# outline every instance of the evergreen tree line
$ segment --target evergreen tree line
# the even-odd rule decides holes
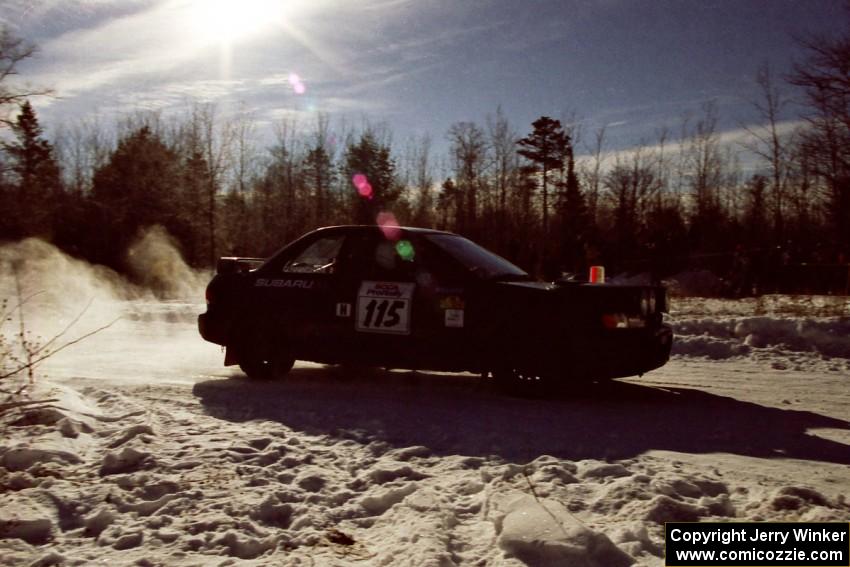
[[[436,155],[428,135],[398,147],[384,126],[332,127],[330,117],[319,113],[309,125],[283,119],[275,127],[275,141],[269,148],[258,147],[257,122],[246,112],[221,117],[214,105],[198,103],[179,117],[150,113],[128,117],[108,128],[95,121],[59,126],[49,141],[26,94],[1,89],[2,103],[19,107],[2,147],[0,174],[0,240],[40,236],[76,255],[123,271],[127,248],[147,226],[160,225],[169,230],[190,265],[209,268],[220,255],[265,256],[313,227],[345,223],[372,224],[393,217],[399,224],[440,228],[464,234],[547,279],[571,273],[584,275],[589,265],[604,264],[610,273],[649,273],[655,280],[683,270],[705,269],[727,279],[729,292],[802,291],[846,292],[850,251],[850,86],[846,62],[850,60],[850,34],[836,41],[807,44],[809,56],[787,79],[805,96],[805,124],[791,131],[780,122],[789,102],[765,65],[758,73],[760,126],[751,128],[747,150],[759,158],[759,174],[743,175],[735,149],[721,143],[716,105],[706,104],[696,118],[684,119],[675,137],[663,130],[656,140],[625,152],[607,152],[605,128],[587,134],[574,124],[544,116],[519,131],[498,108],[483,123],[458,122],[447,131],[448,155]],[[0,62],[17,62],[21,43],[9,48],[7,34],[0,38]]]

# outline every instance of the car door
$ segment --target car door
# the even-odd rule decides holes
[[[321,357],[333,339],[333,334],[337,329],[335,318],[333,296],[333,282],[336,274],[339,255],[344,246],[346,234],[341,231],[320,231],[271,261],[257,273],[253,283],[251,312],[256,324],[254,328],[262,340],[294,349],[298,357],[307,358]]]
[[[406,366],[412,341],[415,336],[419,317],[417,301],[416,262],[412,256],[405,257],[399,254],[399,240],[389,240],[377,229],[363,230],[349,236],[335,283],[335,313],[338,325],[339,349],[343,359],[362,363]]]
[[[463,318],[464,299],[460,279],[438,261],[427,244],[414,234],[406,234],[398,239],[387,239],[379,230],[352,235],[347,242],[336,281],[336,311],[340,325],[340,347],[347,359],[369,364],[421,368],[456,368],[466,335]]]

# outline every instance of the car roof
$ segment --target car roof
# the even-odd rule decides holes
[[[335,226],[331,226],[319,228],[314,232],[334,230],[332,231],[357,232],[371,232],[380,231],[382,227],[375,225],[337,225]],[[404,232],[419,234],[435,234],[456,235],[450,232],[427,228],[417,227],[399,226],[398,229]]]

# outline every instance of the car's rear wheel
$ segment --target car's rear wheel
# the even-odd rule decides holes
[[[271,357],[249,356],[239,362],[239,366],[248,377],[253,379],[264,380],[278,379],[284,377],[293,367],[295,360],[293,357],[286,355]]]

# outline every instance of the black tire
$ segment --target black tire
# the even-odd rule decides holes
[[[239,365],[243,372],[251,379],[264,380],[280,379],[284,377],[293,367],[295,359],[288,355],[284,355],[271,358],[267,358],[255,356],[250,356],[240,361]]]

